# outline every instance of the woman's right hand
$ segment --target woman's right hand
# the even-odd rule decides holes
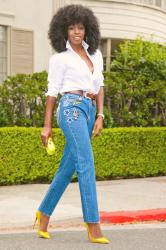
[[[51,126],[49,127],[45,127],[47,126],[43,127],[42,131],[41,132],[41,136],[42,144],[46,147],[47,146],[48,138],[51,137],[52,137],[52,131]]]

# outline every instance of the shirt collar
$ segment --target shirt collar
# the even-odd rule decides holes
[[[87,51],[87,50],[89,46],[83,39],[82,44],[83,48]],[[73,50],[70,44],[69,40],[67,40],[66,44],[66,48],[69,49]]]

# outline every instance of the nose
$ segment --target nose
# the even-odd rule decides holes
[[[77,34],[79,33],[79,30],[76,26],[74,29],[74,33]]]

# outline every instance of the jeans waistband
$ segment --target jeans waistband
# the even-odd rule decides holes
[[[66,93],[62,94],[62,98],[61,96],[62,100],[65,96],[68,96],[78,98],[79,96],[80,100],[82,99],[91,101],[93,104],[94,105],[96,105],[96,100],[94,99],[88,98],[83,95],[82,95],[78,93]]]

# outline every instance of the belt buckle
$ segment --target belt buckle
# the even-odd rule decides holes
[[[88,92],[84,92],[84,97],[89,98],[87,99],[91,99],[91,98],[87,96]]]
[[[93,105],[96,105],[96,101],[97,100],[93,99],[92,100]]]

